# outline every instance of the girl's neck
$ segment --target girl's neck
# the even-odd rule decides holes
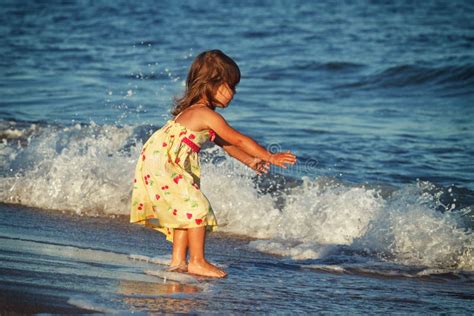
[[[205,101],[199,100],[199,101],[192,105],[187,108],[193,108],[206,107],[212,110],[215,110],[215,106]]]
[[[186,111],[188,111],[190,109],[201,108],[206,107],[212,110],[215,110],[215,108],[214,106],[210,106],[206,103],[202,103],[198,102],[188,107],[183,110],[178,114],[174,117],[174,119],[175,121],[178,117],[179,116]]]

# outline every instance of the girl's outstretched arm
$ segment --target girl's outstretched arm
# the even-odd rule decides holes
[[[214,143],[223,148],[229,155],[238,160],[252,169],[258,174],[260,175],[263,173],[268,173],[269,163],[266,163],[260,159],[252,156],[243,151],[237,147],[227,142],[217,135],[214,140]]]
[[[290,152],[275,153],[273,154],[268,151],[251,138],[241,133],[230,126],[220,114],[211,110],[207,110],[202,113],[202,118],[206,123],[208,128],[213,129],[220,138],[251,156],[261,159],[283,168],[287,168],[285,164],[294,164],[296,161],[296,156]]]

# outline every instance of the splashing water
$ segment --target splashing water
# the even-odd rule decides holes
[[[216,212],[221,231],[256,238],[248,246],[261,251],[290,257],[295,260],[308,259],[322,259],[347,252],[399,264],[451,269],[474,270],[473,254],[474,244],[472,230],[468,223],[472,216],[471,206],[457,209],[455,205],[444,205],[441,201],[442,190],[435,187],[432,183],[419,181],[396,188],[385,189],[344,183],[328,177],[311,178],[304,176],[293,183],[279,184],[270,176],[266,189],[272,186],[278,189],[266,194],[259,188],[254,172],[227,157],[218,146],[203,149],[202,188]],[[70,210],[84,216],[111,215],[128,215],[133,170],[142,145],[137,129],[107,125],[101,126],[90,124],[61,128],[52,126],[12,129],[0,148],[7,173],[0,179],[1,201],[61,211]]]

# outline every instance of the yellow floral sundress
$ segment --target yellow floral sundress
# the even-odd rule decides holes
[[[131,202],[130,222],[141,224],[159,231],[166,235],[167,240],[173,242],[173,228],[189,228],[205,226],[208,231],[214,231],[218,225],[210,203],[200,189],[200,163],[198,153],[202,144],[208,140],[213,141],[216,133],[212,130],[194,131],[188,129],[174,120],[168,120],[164,126],[153,133],[144,145],[136,166]]]

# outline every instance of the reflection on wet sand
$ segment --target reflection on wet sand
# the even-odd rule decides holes
[[[204,308],[204,302],[185,295],[180,296],[180,294],[188,294],[197,293],[201,291],[199,287],[192,285],[182,284],[173,282],[161,283],[143,282],[137,281],[121,280],[117,292],[119,294],[124,295],[123,301],[133,310],[137,311],[144,310],[148,312],[171,312],[186,313],[195,311]],[[175,297],[173,294],[177,294]]]

